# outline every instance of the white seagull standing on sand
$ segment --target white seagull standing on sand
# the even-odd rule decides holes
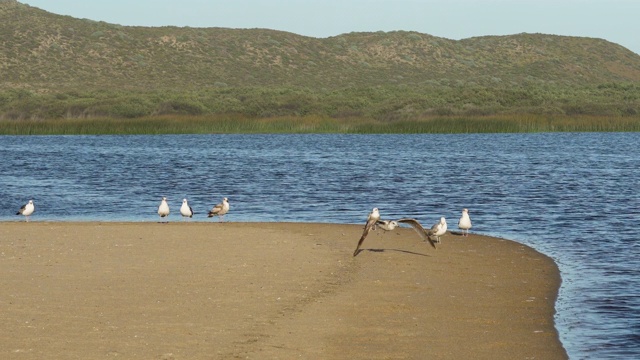
[[[353,254],[354,258],[359,252],[359,249],[364,240],[370,231],[371,229],[375,228],[376,224],[380,219],[380,214],[378,208],[373,208],[369,215],[363,231],[363,233],[361,237]]]
[[[463,236],[468,236],[468,232],[469,230],[472,226],[470,218],[468,213],[468,209],[464,208],[462,211],[462,215],[458,223],[458,227],[462,230]]]
[[[163,197],[160,205],[158,209],[158,215],[162,218],[166,217],[170,214],[170,210],[168,205],[166,197]]]
[[[188,203],[187,199],[183,199],[183,201],[182,205],[180,209],[180,212],[183,217],[186,217],[191,218],[193,215],[193,211],[191,207],[191,206],[188,205]]]
[[[27,222],[29,221],[29,218],[31,214],[35,211],[35,207],[32,199],[27,204],[23,205],[16,214],[17,215],[24,215]]]
[[[431,240],[429,236],[431,232],[426,230],[416,219],[408,218],[405,218],[397,220],[397,223],[404,223],[410,225],[418,234],[423,240],[424,241],[428,241],[432,247],[436,248],[436,247],[435,243]]]
[[[227,197],[223,198],[222,202],[214,206],[210,212],[209,210],[208,217],[212,217],[218,214],[220,222],[220,220],[224,221],[223,218],[225,214],[229,212],[230,206],[228,201]]]
[[[446,233],[447,229],[447,225],[446,221],[444,217],[441,217],[439,222],[433,225],[431,229],[431,236],[435,236],[436,238],[436,242],[439,243],[441,242],[440,237],[444,235]]]

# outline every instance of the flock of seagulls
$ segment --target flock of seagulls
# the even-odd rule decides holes
[[[435,249],[437,243],[441,243],[441,237],[446,234],[448,227],[445,217],[443,217],[429,229],[425,229],[418,220],[411,218],[403,218],[396,220],[381,220],[379,208],[373,208],[369,214],[362,234],[353,255],[355,257],[360,252],[360,248],[365,239],[372,230],[375,231],[378,227],[385,231],[391,231],[403,224],[411,226],[421,238]],[[230,206],[228,199],[225,197],[208,212],[208,217],[218,216],[219,221],[224,221],[224,215],[228,213]],[[469,230],[472,226],[468,211],[465,207],[458,222],[458,226],[462,231],[462,236],[468,236]],[[22,206],[16,214],[25,216],[27,223],[35,210],[33,200],[29,200],[29,202]],[[195,213],[185,197],[180,208],[180,212],[183,218],[192,218]],[[161,218],[165,218],[169,216],[170,210],[166,197],[163,196],[157,212]]]
[[[208,217],[213,217],[218,215],[219,221],[224,221],[223,216],[229,212],[230,206],[228,198],[224,197],[222,202],[215,205],[208,213]],[[194,214],[192,207],[188,203],[188,199],[184,198],[180,209],[180,213],[183,218],[192,218]],[[166,197],[163,197],[160,204],[158,208],[158,214],[162,219],[170,215],[170,209]]]
[[[428,230],[423,227],[418,220],[411,218],[404,218],[396,220],[380,220],[380,213],[378,208],[373,208],[369,214],[361,237],[353,254],[354,257],[358,255],[361,246],[370,231],[374,230],[378,227],[385,231],[391,231],[395,229],[401,224],[406,224],[412,227],[424,241],[429,243],[433,248],[436,248],[436,243],[441,243],[441,236],[446,234],[448,227],[444,216]],[[463,236],[468,236],[468,232],[471,227],[471,221],[468,212],[466,208],[462,210],[462,215],[457,225],[462,231]]]
[[[214,206],[211,211],[208,212],[208,217],[212,217],[218,215],[219,221],[224,221],[223,216],[227,214],[230,208],[228,198],[224,197],[222,202]],[[15,215],[24,215],[27,222],[30,220],[30,215],[34,214],[35,208],[33,200],[29,200],[27,204],[23,205]],[[157,212],[161,218],[165,218],[169,216],[170,210],[166,197],[163,196]],[[192,207],[188,203],[187,199],[183,199],[183,201],[180,212],[183,218],[192,218],[194,214]]]

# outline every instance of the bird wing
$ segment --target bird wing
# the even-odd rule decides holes
[[[209,215],[214,215],[219,213],[223,208],[223,204],[221,203],[216,205],[215,205],[209,213]]]
[[[16,214],[16,215],[20,215],[21,214],[25,211],[27,205],[26,204],[22,206],[21,206],[19,210]]]
[[[405,218],[397,220],[398,223],[404,223],[410,225],[418,234],[423,240],[424,241],[428,241],[431,245],[432,247],[436,248],[436,247],[435,243],[431,240],[429,236],[431,233],[424,229],[424,228],[417,220],[409,218]]]
[[[359,252],[359,249],[361,245],[367,236],[370,231],[376,223],[376,221],[370,220],[368,220],[364,228],[363,233],[361,237],[353,254],[354,258]]]

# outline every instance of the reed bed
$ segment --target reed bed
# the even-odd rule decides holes
[[[125,119],[105,118],[83,119],[15,120],[0,120],[0,135],[116,135],[197,134],[232,133],[351,133],[357,134],[464,133],[528,133],[551,132],[640,132],[640,116],[621,117],[587,116],[504,115],[468,117],[429,117],[407,120],[383,121],[360,117],[339,119],[321,116],[253,118],[242,115],[218,115],[214,116],[165,116]]]

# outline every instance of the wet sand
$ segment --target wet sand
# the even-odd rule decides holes
[[[412,229],[370,233],[357,257],[352,256],[363,226],[295,223],[189,223],[177,221],[168,224],[148,223],[0,222],[0,302],[3,320],[0,326],[0,357],[4,359],[452,359],[568,359],[553,324],[554,305],[560,283],[558,267],[549,258],[520,243],[471,234],[469,238],[447,233],[437,250],[422,242]]]

